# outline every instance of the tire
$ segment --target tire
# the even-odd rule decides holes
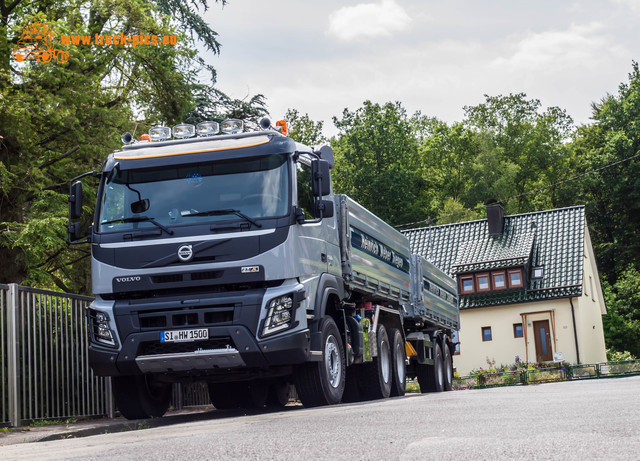
[[[162,417],[166,412],[169,406],[171,399],[172,388],[171,384],[157,382],[151,376],[145,375],[137,376],[120,376],[112,378],[112,386],[115,404],[122,416],[130,420],[157,417]]]
[[[388,333],[390,339],[392,378],[391,389],[390,396],[401,396],[405,395],[406,389],[406,353],[403,339],[400,330],[395,328],[391,328]]]
[[[246,383],[230,382],[223,383],[208,383],[208,390],[211,403],[218,410],[234,409],[240,407],[247,390]]]
[[[281,408],[286,406],[291,396],[291,384],[288,379],[283,378],[279,378],[272,381],[269,387],[269,392],[266,404],[268,407],[275,408]]]
[[[378,328],[376,338],[378,354],[373,361],[362,366],[360,384],[361,382],[363,396],[368,400],[381,399],[387,398],[390,396],[392,384],[392,361],[390,344],[386,330],[383,325],[379,325]]]
[[[443,353],[443,367],[444,387],[443,391],[451,391],[453,388],[453,368],[451,350],[447,343],[445,342]]]
[[[444,366],[441,347],[436,339],[433,349],[433,357],[434,363],[433,365],[417,364],[416,368],[416,372],[421,391],[422,393],[433,392],[442,392],[444,389]]]
[[[322,335],[322,356],[320,362],[309,362],[297,367],[294,374],[295,383],[299,398],[305,407],[312,407],[340,403],[345,388],[346,362],[342,339],[335,321],[330,317],[326,317],[320,323],[319,330]]]

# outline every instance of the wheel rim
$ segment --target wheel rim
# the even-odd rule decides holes
[[[441,386],[442,387],[444,383],[444,376],[443,365],[441,361],[440,366],[435,367],[437,368],[437,377],[439,386]]]
[[[400,344],[396,344],[395,354],[396,372],[400,384],[404,382],[405,376],[405,369],[404,362],[403,351]]]
[[[340,358],[340,354],[337,339],[332,335],[327,337],[325,345],[325,366],[329,380],[329,384],[334,388],[338,388],[341,381],[342,369],[342,364]]]
[[[380,345],[380,363],[383,381],[386,383],[389,382],[390,376],[390,355],[387,342],[382,341]]]

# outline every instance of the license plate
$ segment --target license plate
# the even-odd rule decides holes
[[[162,331],[160,334],[160,342],[188,342],[195,341],[204,340],[208,339],[208,329],[187,329],[183,330]]]

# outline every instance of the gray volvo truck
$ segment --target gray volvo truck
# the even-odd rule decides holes
[[[107,157],[100,170],[79,176],[70,182],[69,242],[91,245],[93,291],[96,297],[88,310],[90,365],[98,375],[111,376],[115,402],[120,412],[129,419],[162,416],[169,407],[172,383],[206,381],[212,404],[218,409],[287,404],[292,384],[305,407],[404,395],[407,377],[417,378],[422,392],[450,390],[453,376],[452,358],[459,322],[455,282],[423,258],[410,252],[407,238],[347,196],[332,193],[330,173],[334,163],[330,146],[314,149],[295,142],[274,128],[267,119],[261,121],[262,131],[243,133],[241,122],[233,120],[218,123],[154,128],[138,142],[125,133],[122,148]],[[94,219],[83,215],[82,180],[99,180]]]

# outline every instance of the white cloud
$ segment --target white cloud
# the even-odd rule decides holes
[[[555,70],[587,66],[598,63],[602,57],[612,52],[608,38],[601,33],[604,29],[603,25],[597,22],[581,25],[571,24],[567,30],[552,30],[536,33],[530,33],[518,40],[510,47],[511,55],[507,57],[499,57],[492,62],[494,66],[511,70],[543,72],[547,69]]]
[[[329,15],[329,34],[343,41],[350,41],[375,37],[387,37],[396,32],[400,32],[408,29],[411,19],[405,10],[393,0],[381,0],[376,3],[362,3],[352,6],[339,8]]]

